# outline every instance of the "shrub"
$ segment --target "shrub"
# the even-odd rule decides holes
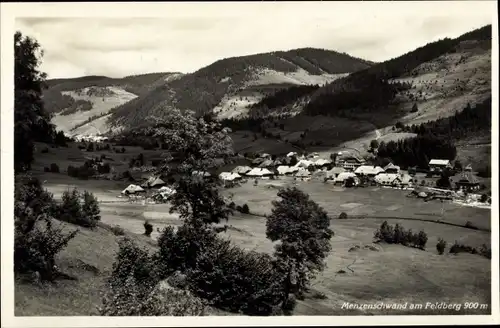
[[[84,191],[83,196],[83,200],[84,202],[82,208],[82,213],[83,217],[82,217],[80,225],[92,228],[96,226],[98,222],[101,219],[100,214],[100,210],[97,198],[91,193],[87,191]]]
[[[437,245],[436,243],[436,248],[440,256],[441,255],[443,254],[446,247],[446,241],[445,241],[441,238],[439,238],[438,241]]]
[[[234,209],[232,210],[236,209],[236,206],[234,202],[232,202],[229,204],[229,208]]]
[[[98,172],[101,174],[106,174],[110,173],[111,169],[110,164],[108,163],[104,163],[103,165],[99,165],[98,168]]]
[[[75,230],[70,233],[63,233],[62,227],[55,227],[53,224],[53,216],[57,213],[57,208],[51,194],[44,190],[38,179],[27,177],[16,177],[15,185],[14,224],[14,269],[15,273],[23,273],[38,272],[42,280],[53,280],[55,271],[55,258],[58,253],[66,247],[70,240],[74,238],[78,231]]]
[[[486,244],[482,244],[479,250],[479,254],[486,258],[491,259],[491,248],[487,247],[487,245]]]
[[[205,310],[205,304],[185,291],[164,290],[158,287],[159,280],[153,260],[146,249],[142,249],[129,239],[125,238],[119,242],[119,249],[111,276],[108,281],[107,288],[103,298],[102,305],[99,309],[100,315],[111,316],[164,316],[203,315]]]
[[[63,221],[89,228],[93,228],[97,226],[97,224],[100,219],[100,209],[96,197],[91,193],[86,191],[82,194],[75,188],[70,192],[69,190],[64,192],[62,198],[62,203],[60,207],[60,219]]]
[[[196,265],[193,269],[188,270],[187,277],[190,289],[193,293],[207,300],[217,307],[233,312],[238,312],[249,315],[267,315],[276,314],[283,299],[282,279],[284,275],[277,270],[270,255],[245,251],[233,245],[228,241],[217,238],[211,246],[202,249],[197,258]]]
[[[245,214],[249,214],[250,213],[249,206],[246,204],[244,204],[241,209],[241,213]]]
[[[50,171],[53,173],[59,173],[60,171],[58,165],[55,163],[51,163],[50,167]]]
[[[347,219],[348,217],[347,213],[343,212],[339,215],[339,219]]]
[[[121,236],[125,235],[125,231],[121,226],[117,225],[113,226],[110,229],[116,237],[117,236]]]
[[[145,231],[144,234],[145,235],[149,237],[150,237],[153,230],[153,228],[152,224],[150,224],[147,220],[144,224]]]
[[[455,242],[450,248],[449,253],[452,254],[465,253],[476,254],[478,253],[477,249],[474,248],[470,246],[462,244],[459,244],[456,240]]]
[[[107,290],[103,298],[103,305],[99,308],[100,315],[105,316],[201,316],[206,314],[206,306],[202,300],[193,296],[188,291],[181,291],[170,289],[165,289],[155,288],[150,290],[143,287],[139,286],[133,277],[129,277],[124,285],[114,289]]]
[[[413,233],[411,229],[407,231],[397,223],[394,227],[388,224],[385,220],[375,232],[374,235],[375,242],[379,242],[383,241],[390,244],[400,244],[406,246],[418,248],[424,250],[428,239],[427,234],[423,231],[421,231],[417,234]]]
[[[480,200],[481,202],[486,203],[488,200],[488,195],[484,194],[482,194]]]

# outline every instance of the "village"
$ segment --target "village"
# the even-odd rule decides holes
[[[428,171],[411,168],[404,170],[391,162],[383,167],[375,165],[369,165],[366,160],[354,155],[349,151],[335,153],[332,159],[321,158],[317,152],[306,155],[299,155],[295,152],[291,152],[280,158],[266,153],[258,154],[255,159],[248,160],[250,165],[238,165],[231,170],[218,173],[202,172],[196,171],[191,174],[201,176],[206,179],[218,179],[225,188],[234,188],[251,182],[256,186],[261,181],[266,181],[273,187],[272,181],[280,180],[291,181],[295,185],[313,180],[339,187],[348,188],[362,188],[370,186],[376,186],[410,192],[407,196],[421,198],[425,201],[436,200],[442,201],[446,200],[466,205],[483,207],[491,204],[491,198],[485,194],[486,186],[477,178],[469,165],[459,171],[452,164],[450,160],[436,159],[430,159]],[[161,176],[151,175],[138,184],[133,183],[127,186],[119,197],[129,197],[132,201],[145,200],[151,203],[160,202],[167,202],[175,192],[175,187],[169,185]],[[444,187],[439,185],[439,179],[446,171],[450,183]]]

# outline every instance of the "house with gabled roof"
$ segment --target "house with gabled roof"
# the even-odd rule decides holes
[[[357,167],[354,171],[355,175],[373,177],[380,173],[384,172],[384,169],[379,166],[365,165],[364,165]]]
[[[455,187],[460,190],[471,192],[471,191],[475,191],[480,190],[480,185],[479,180],[471,173],[473,172],[466,172],[464,171],[461,175],[460,179],[455,183]]]
[[[429,165],[429,168],[430,172],[441,172],[445,169],[448,168],[452,168],[452,166],[450,160],[440,159],[431,159],[428,165]]]

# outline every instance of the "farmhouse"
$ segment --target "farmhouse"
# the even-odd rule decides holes
[[[311,174],[312,173],[305,169],[299,169],[299,170],[295,175],[295,177],[309,177]]]
[[[452,166],[449,160],[439,159],[431,159],[429,163],[429,168],[431,172],[440,172],[446,168],[451,168]]]
[[[301,160],[294,166],[297,167],[308,168],[309,166],[314,165],[314,162],[304,159],[302,160]]]
[[[232,181],[237,180],[243,178],[237,173],[227,172],[223,172],[219,174],[219,179],[220,179],[224,181]]]
[[[331,170],[327,171],[327,179],[334,179],[341,173],[345,172],[346,170],[342,167],[333,167]]]
[[[413,182],[413,181],[412,177],[408,174],[383,173],[377,175],[374,179],[378,184],[388,186],[411,186]]]
[[[277,170],[279,175],[289,175],[300,170],[299,169],[298,167],[292,167],[281,165],[283,166],[278,166]]]
[[[237,166],[231,171],[234,173],[242,174],[246,174],[248,172],[252,170],[252,168],[248,166]]]
[[[394,163],[390,163],[384,167],[385,174],[386,173],[393,173],[398,174],[400,171],[400,167],[393,164]]]
[[[340,173],[334,180],[335,185],[336,184],[338,183],[343,184],[347,179],[352,178],[354,179],[356,184],[359,183],[359,180],[357,176],[352,172],[342,172],[344,173]]]
[[[353,171],[358,167],[364,164],[366,162],[365,161],[355,156],[347,156],[337,159],[337,161],[338,165],[343,167],[344,169],[348,170]]]
[[[147,188],[151,188],[160,187],[166,184],[161,178],[153,176],[151,176],[145,183],[140,186]]]
[[[132,184],[131,184],[120,193],[127,195],[131,194],[135,194],[145,192],[145,191],[142,187]]]
[[[475,191],[480,189],[480,185],[478,179],[470,172],[463,172],[461,177],[460,180],[455,183],[455,185],[457,189],[470,192],[471,191]]]
[[[375,176],[380,173],[385,172],[383,171],[385,170],[378,166],[374,166],[362,165],[355,169],[354,173],[357,175],[362,176],[374,177]]]
[[[275,174],[269,170],[265,168],[254,168],[246,174],[248,175],[246,176],[257,177],[262,177],[271,176]]]
[[[315,161],[314,164],[317,168],[322,168],[332,163],[332,161],[331,160],[323,159],[319,159]]]

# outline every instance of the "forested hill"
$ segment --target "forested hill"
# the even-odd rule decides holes
[[[191,74],[187,74],[113,110],[112,122],[122,125],[133,126],[150,115],[161,116],[163,111],[173,108],[195,111],[199,113],[205,113],[211,111],[217,106],[229,105],[221,111],[237,111],[237,106],[230,108],[231,97],[242,98],[241,93],[246,99],[251,98],[256,102],[264,96],[256,87],[268,85],[272,85],[279,89],[289,85],[311,84],[311,82],[319,81],[323,83],[333,80],[341,74],[345,74],[370,67],[372,63],[349,55],[327,50],[307,48],[293,50],[273,52],[268,53],[222,59]]]
[[[465,43],[473,43],[472,47],[487,50],[491,50],[491,36],[492,29],[491,24],[467,33],[455,39],[446,38],[426,45],[398,57],[373,66],[364,70],[358,71],[346,77],[325,85],[314,93],[305,108],[306,113],[312,115],[334,115],[341,111],[350,112],[376,110],[381,107],[386,107],[402,99],[397,99],[397,95],[411,88],[412,84],[398,83],[397,79],[408,77],[414,77],[425,72],[416,69],[423,64],[430,62],[445,55],[464,51],[459,47]]]

